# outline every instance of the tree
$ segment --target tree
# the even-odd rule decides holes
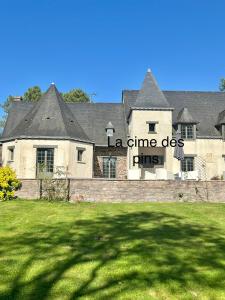
[[[29,89],[25,92],[23,98],[22,96],[22,101],[28,101],[35,102],[39,100],[42,94],[40,87],[36,86],[33,87],[29,88],[27,88]],[[11,96],[8,96],[5,102],[1,105],[0,106],[4,111],[4,114],[0,120],[0,131],[2,131],[5,125],[5,124],[10,107],[10,106],[13,101],[14,97],[10,95]]]
[[[1,103],[1,108],[3,108],[4,112],[7,114],[9,112],[10,106],[13,101],[14,97],[13,99],[13,96],[9,95],[6,100],[2,105]]]
[[[69,91],[70,92],[64,93],[62,95],[63,97],[65,102],[90,102],[90,98],[89,97],[83,90],[79,89],[73,89]]]
[[[4,112],[4,114],[0,120],[0,131],[4,128],[6,120],[10,107],[11,103],[12,103],[14,98],[12,97],[14,96],[9,95],[4,103],[0,105],[1,109],[2,108]]]
[[[63,98],[65,102],[90,102],[90,99],[88,95],[83,90],[79,89],[72,89],[71,91],[62,94]],[[24,94],[22,98],[22,101],[32,102],[36,102],[41,98],[42,92],[39,86],[29,87],[28,89]],[[13,101],[13,96],[9,95],[11,96],[8,96],[5,102],[1,105],[0,106],[4,111],[5,114],[3,116],[0,120],[0,131],[4,128],[6,120],[9,110],[10,106]]]
[[[220,84],[220,91],[225,91],[225,78],[222,78]]]
[[[33,86],[35,87],[28,88],[28,90],[24,93],[23,100],[24,101],[35,102],[39,100],[42,94],[41,90],[39,86]]]

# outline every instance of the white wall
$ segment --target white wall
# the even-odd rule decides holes
[[[163,139],[168,136],[172,139],[172,111],[133,110],[130,117],[128,130],[131,138],[137,137],[138,138],[149,139],[153,138],[157,140],[157,145],[159,145]],[[184,155],[195,155],[194,162],[195,160],[195,169],[200,169],[202,162],[205,164],[205,175],[208,180],[215,176],[221,176],[225,170],[225,162],[222,155],[225,155],[225,143],[222,139],[198,139],[189,141],[187,140],[184,141]],[[174,174],[180,172],[180,163],[177,159],[173,158],[174,149],[173,147],[165,148],[165,163],[164,167],[170,172]],[[133,155],[137,155],[140,153],[140,149],[132,147],[134,148],[128,150],[128,169],[138,168],[138,166],[133,167],[132,162]],[[148,125],[145,121],[155,121],[159,123],[156,126],[156,133],[154,134],[148,133]],[[141,150],[145,155],[155,153],[152,147],[145,150],[141,149]]]
[[[135,136],[140,139],[156,139],[158,147],[160,147],[162,140],[168,137],[172,139],[172,111],[150,110],[133,110],[129,122],[129,134],[131,138],[135,138]],[[173,168],[173,164],[172,160],[173,154],[173,149],[170,147],[165,148],[165,167],[167,170],[172,172]],[[129,168],[138,168],[138,166],[132,166],[132,157],[139,154],[138,147],[128,148],[128,154]],[[156,133],[149,133],[147,121],[153,122],[157,122],[156,127]],[[152,152],[153,148],[148,148],[148,153],[150,154]]]
[[[3,143],[2,148],[2,154],[3,166],[8,164],[16,171],[18,178],[29,178],[31,179],[36,177],[36,154],[37,148],[34,146],[49,146],[49,148],[54,147],[54,171],[58,168],[63,171],[68,173],[68,177],[81,178],[92,178],[93,162],[93,145],[85,143],[73,141],[63,140],[37,140],[26,139],[22,140],[18,140],[10,142]],[[77,158],[77,147],[85,148],[83,155],[83,161],[78,163]],[[14,162],[8,162],[9,154],[8,147],[13,146],[15,147],[14,154]]]

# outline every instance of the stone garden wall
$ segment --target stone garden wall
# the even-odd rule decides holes
[[[68,193],[70,201],[115,202],[170,202],[175,201],[179,202],[188,201],[196,201],[200,202],[204,201],[211,202],[225,202],[225,181],[166,181],[161,180],[157,181],[141,180],[116,180],[94,179],[70,179],[68,186],[69,190]],[[38,180],[22,180],[22,189],[16,193],[18,197],[30,199],[38,199],[42,195],[41,190],[42,183]]]

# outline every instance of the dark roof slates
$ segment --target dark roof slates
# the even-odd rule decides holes
[[[170,107],[168,102],[166,98],[158,86],[158,85],[150,69],[149,68],[146,74],[141,88],[138,93],[136,100],[133,105],[132,107],[137,108],[168,108]]]
[[[13,137],[19,138],[20,137],[38,137],[43,138],[51,136],[53,138],[59,138],[63,137],[65,138],[83,141],[91,142],[91,141],[80,125],[76,118],[63,100],[60,94],[54,84],[52,84],[44,95],[43,95],[39,101],[32,106],[29,105],[30,109],[26,111],[26,114],[20,114],[21,119],[19,123],[10,131],[8,126],[6,126],[6,129],[3,133],[2,138]],[[25,105],[25,103],[21,103],[18,105]],[[11,111],[11,115],[9,118],[13,116]]]

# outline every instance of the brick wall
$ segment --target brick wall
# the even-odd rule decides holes
[[[126,179],[127,177],[127,149],[125,148],[110,148],[110,151],[108,147],[95,147],[94,154],[94,177],[98,178],[102,178],[103,176],[103,157],[106,156],[110,156],[108,155],[114,156],[117,158],[116,167],[116,178],[119,179]]]
[[[225,181],[168,181],[156,181],[120,180],[89,179],[70,179],[70,197],[71,201],[75,201],[79,200],[84,201],[109,202],[137,202],[178,201],[196,201],[200,202],[204,201],[215,202],[225,202]],[[21,190],[17,192],[17,195],[22,198],[35,199],[39,198],[40,192],[39,180],[22,180],[23,185]]]

